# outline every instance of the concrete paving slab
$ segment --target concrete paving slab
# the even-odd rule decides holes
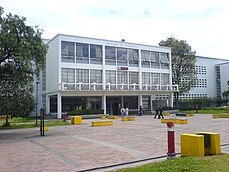
[[[0,171],[9,172],[43,171],[47,172],[56,171],[81,171],[85,170],[92,171],[104,171],[131,166],[137,165],[154,161],[165,160],[167,152],[167,128],[166,124],[162,123],[158,119],[154,119],[152,115],[146,116],[137,116],[135,121],[129,121],[113,120],[113,126],[109,126],[91,127],[91,121],[99,121],[102,119],[89,119],[83,120],[83,125],[75,125],[55,127],[49,127],[49,131],[45,133],[45,137],[39,136],[40,133],[38,128],[24,129],[0,130]],[[180,135],[184,133],[195,133],[204,131],[220,133],[221,148],[222,152],[229,153],[229,132],[228,119],[218,118],[213,120],[212,115],[197,115],[193,117],[188,117],[188,124],[175,124],[176,153],[180,153]],[[96,168],[107,166],[107,168],[97,169]]]

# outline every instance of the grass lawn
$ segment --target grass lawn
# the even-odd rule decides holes
[[[10,129],[25,128],[29,128],[40,127],[40,119],[38,119],[38,123],[39,124],[35,125],[36,120],[35,118],[25,117],[14,117],[13,119],[9,119],[10,125],[9,127],[3,127],[3,125],[5,122],[5,120],[3,119],[0,120],[0,129]],[[62,118],[61,120],[53,119],[45,119],[45,126],[57,126],[70,125],[70,123],[68,122],[63,122]]]
[[[198,110],[198,114],[214,114],[225,113],[229,113],[229,109],[204,109],[202,110]],[[196,113],[196,110],[191,110],[187,111],[183,111],[181,112],[190,113]]]
[[[153,163],[148,164],[141,166],[133,168],[128,168],[115,171],[118,172],[220,172],[229,172],[229,154],[225,154],[223,155],[208,156],[200,157],[184,157],[175,159],[171,159],[171,160]]]

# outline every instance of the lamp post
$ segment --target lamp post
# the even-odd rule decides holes
[[[36,82],[36,123],[35,123],[37,126],[38,113],[38,88],[39,82]]]

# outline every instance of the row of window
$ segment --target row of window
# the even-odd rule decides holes
[[[71,83],[80,83],[78,82],[87,83],[102,83],[102,70],[82,69],[66,68],[62,68],[61,71],[61,78],[62,82]],[[106,83],[115,84],[123,84],[121,83],[128,84],[135,84],[133,83],[139,84],[139,72],[121,71],[106,70],[105,73]],[[142,84],[148,84],[157,85],[155,84],[161,85],[165,85],[169,84],[169,74],[151,73],[147,72],[143,72],[142,75]]]
[[[196,69],[197,74],[206,75],[207,70],[206,67],[207,66],[195,66],[195,71]]]
[[[207,96],[207,94],[183,94],[179,97],[182,99],[188,99],[201,98],[206,98]]]
[[[196,79],[196,85],[195,83],[194,88],[207,88],[207,79]],[[184,78],[180,81],[182,81],[182,85],[184,86],[188,84],[189,84],[190,80],[186,78]]]
[[[102,64],[102,60],[103,54],[102,45],[86,44],[80,43],[66,42],[62,41],[61,44],[61,61],[64,62],[76,63],[97,64]],[[139,51],[138,49],[134,49],[117,47],[105,46],[105,64],[107,65],[130,66],[134,67],[138,67],[139,65]],[[168,69],[169,67],[169,57],[168,53],[150,51],[142,50],[141,53],[141,63],[142,67],[151,68],[163,68]]]

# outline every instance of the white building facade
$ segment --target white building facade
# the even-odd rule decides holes
[[[210,98],[222,97],[222,93],[227,87],[226,88],[226,83],[229,79],[229,74],[228,76],[229,70],[229,60],[213,58],[197,56],[196,58],[197,60],[196,64],[197,78],[197,82],[195,87],[193,88],[188,92],[180,96],[181,99],[186,99],[201,98],[206,97]]]
[[[155,105],[173,106],[173,92],[178,91],[178,85],[172,85],[171,56],[171,52],[170,48],[145,45],[107,40],[88,38],[59,34],[47,43],[49,47],[46,59],[46,68],[43,72],[40,83],[40,88],[42,93],[42,97],[40,103],[40,107],[45,108],[47,113],[57,114],[58,119],[62,117],[63,112],[68,112],[79,108],[84,109],[102,109],[104,114],[111,114],[118,115],[120,107],[128,107],[130,112],[136,113],[141,104],[145,111],[152,111]]]

